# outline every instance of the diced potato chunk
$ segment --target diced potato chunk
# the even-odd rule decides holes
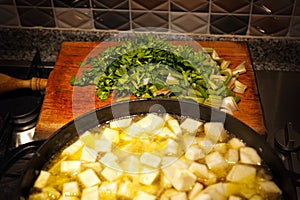
[[[132,122],[132,118],[123,118],[125,119],[121,119],[115,120],[110,122],[110,128],[119,129],[123,129],[129,126]]]
[[[227,135],[225,130],[224,127],[223,123],[219,122],[206,122],[204,125],[204,131],[207,137],[213,141],[213,142],[220,141],[225,140]]]
[[[118,197],[122,198],[126,198],[133,199],[134,197],[135,190],[137,189],[131,181],[125,180],[127,181],[122,182],[119,187],[117,193]]]
[[[53,198],[53,199],[55,198],[56,199],[60,197],[61,196],[60,192],[55,189],[56,188],[50,187],[45,187],[42,189],[42,193],[47,193],[49,197]]]
[[[179,159],[175,157],[164,157],[162,162],[163,168],[162,166],[162,170],[166,178],[170,181],[171,181],[173,177],[174,177],[177,170],[187,169],[188,167],[188,165],[186,163]]]
[[[234,137],[235,138],[230,139],[228,142],[229,147],[234,149],[238,149],[245,146],[245,145],[242,140],[239,139]]]
[[[102,182],[99,188],[99,193],[100,199],[117,199],[117,195],[118,183],[116,182]]]
[[[241,147],[240,150],[240,160],[242,163],[249,164],[260,165],[261,163],[261,159],[257,152],[254,148],[250,147]]]
[[[268,196],[269,199],[278,199],[279,197],[282,193],[282,192],[279,188],[274,182],[270,181],[262,181],[264,182],[259,182],[259,185],[264,195]]]
[[[136,156],[132,155],[128,156],[125,156],[125,158],[123,158],[121,164],[120,162],[120,167],[125,171],[131,173],[135,173],[140,171],[141,165],[140,161]]]
[[[163,138],[167,138],[176,139],[176,136],[173,131],[172,131],[167,127],[163,127],[163,128],[156,130],[154,133],[159,136]]]
[[[256,175],[256,168],[248,165],[237,164],[232,167],[232,168],[229,172],[226,178],[227,181],[237,182],[246,183],[250,183],[255,181]]]
[[[239,160],[239,154],[238,150],[234,149],[229,149],[226,154],[225,157],[227,162],[231,164],[234,164],[238,162]]]
[[[156,196],[152,195],[142,191],[138,191],[138,192],[137,196],[132,200],[155,200],[156,198]]]
[[[63,184],[63,190],[62,192],[64,196],[78,196],[80,192],[78,184],[76,181],[71,181],[73,182],[68,182]]]
[[[190,165],[189,170],[199,178],[204,179],[208,179],[209,177],[209,171],[206,165],[204,164],[202,164],[194,162]]]
[[[91,187],[93,186],[98,185],[102,182],[101,181],[97,175],[94,171],[95,170],[89,169],[86,170],[78,174],[78,177],[83,186],[87,188],[87,187]]]
[[[117,130],[112,129],[107,127],[108,128],[105,128],[102,134],[102,135],[101,139],[106,140],[111,143],[118,143],[120,139],[119,138],[119,131]]]
[[[89,131],[84,132],[80,137],[80,140],[85,144],[83,145],[90,147],[90,148],[94,148],[95,135]]]
[[[142,118],[142,119],[135,123],[139,126],[142,127],[143,130],[147,132],[150,132],[158,129],[162,127],[163,127],[165,122],[163,118],[155,114],[148,114],[147,116]]]
[[[178,192],[174,194],[173,193],[170,197],[170,200],[187,200],[187,196],[185,192]]]
[[[191,200],[213,200],[213,199],[209,194],[201,193],[193,199]]]
[[[82,149],[82,151],[81,155],[80,160],[90,162],[95,162],[97,158],[97,152],[93,149],[90,148],[86,146],[85,145]]]
[[[204,187],[201,183],[197,182],[196,182],[194,186],[190,192],[188,193],[188,197],[189,199],[193,199],[202,191]]]
[[[200,126],[204,123],[203,122],[189,118],[186,118],[180,125],[181,129],[186,132],[190,134],[195,134]]]
[[[95,148],[94,148],[96,152],[110,152],[111,150],[112,143],[107,140],[103,139],[99,139],[101,140],[95,140]]]
[[[174,119],[171,119],[167,121],[168,126],[172,131],[172,132],[176,134],[174,135],[178,135],[182,134],[182,131],[180,126],[178,120]]]
[[[107,166],[113,166],[115,165],[117,160],[118,160],[118,157],[114,154],[110,152],[107,152],[100,160],[100,162],[106,165]]]
[[[38,188],[42,188],[46,186],[49,179],[51,175],[49,172],[42,170],[41,170],[39,175],[37,179],[34,184],[34,187]]]
[[[178,151],[178,144],[175,140],[171,139],[168,139],[167,142],[165,149],[165,155],[177,155]]]
[[[124,130],[124,131],[129,138],[128,138],[129,140],[133,138],[133,137],[137,137],[142,135],[144,132],[143,128],[136,124],[137,123],[132,123],[128,128]],[[121,138],[124,139],[124,136]]]
[[[161,160],[161,157],[158,156],[150,153],[143,153],[140,157],[140,161],[141,163],[151,167],[157,168],[160,164]]]
[[[101,172],[101,175],[107,180],[112,182],[113,181],[119,178],[123,173],[123,172],[118,170],[107,167]]]
[[[140,175],[139,176],[139,182],[145,185],[151,185],[158,176],[159,175],[159,171],[157,170],[153,171],[152,169],[147,168],[143,168],[143,170],[142,170]]]
[[[84,145],[83,141],[79,140],[78,140],[63,150],[62,154],[61,154],[62,156],[67,155],[72,155],[74,154],[81,149]]]
[[[182,170],[177,170],[174,176],[171,181],[172,185],[179,191],[187,191],[191,189],[194,185],[197,178],[193,173],[186,169]]]
[[[61,164],[61,172],[64,173],[78,173],[80,171],[81,167],[81,161],[72,160],[70,161],[62,161]]]
[[[92,186],[94,187],[91,187],[83,189],[82,193],[81,200],[99,200],[98,187],[96,186]]]
[[[62,196],[58,199],[61,200],[80,200],[76,197],[68,196]]]
[[[191,146],[187,149],[187,150],[185,154],[185,157],[189,159],[194,161],[197,160],[201,159],[205,157],[205,155],[202,149],[197,146],[193,145]]]
[[[213,152],[209,154],[205,157],[205,161],[209,169],[214,170],[224,169],[228,167],[228,164],[223,157],[219,152]]]

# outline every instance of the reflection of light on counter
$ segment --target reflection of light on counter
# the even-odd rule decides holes
[[[267,32],[262,28],[258,26],[255,28],[260,32],[264,34]]]
[[[261,7],[266,13],[271,14],[272,14],[272,12],[269,8],[264,5],[261,6]]]

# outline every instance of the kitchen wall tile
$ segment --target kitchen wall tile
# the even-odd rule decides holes
[[[263,36],[261,35],[281,36],[286,36],[288,32],[290,21],[290,17],[283,16],[279,16],[273,17],[275,16],[256,15],[252,15],[251,19],[250,30],[250,35],[256,35]]]
[[[169,9],[169,1],[167,0],[155,0],[150,1],[138,0],[132,0],[130,1],[131,5],[131,9],[134,10],[145,10],[162,11],[168,11]]]
[[[292,25],[290,31],[290,36],[295,37],[300,37],[300,16],[295,16],[293,19]]]
[[[208,12],[209,10],[209,0],[196,0],[198,1],[192,0],[183,0],[185,1],[179,0],[171,0],[171,11],[190,12]]]
[[[55,27],[55,22],[53,12],[53,10],[48,8],[40,8],[34,7],[26,8],[22,7],[21,9],[19,6],[18,11],[20,18],[21,25],[27,27],[41,26],[46,27]]]
[[[249,18],[248,16],[225,15],[216,15],[212,14],[210,20],[210,33],[215,34],[228,34],[245,35],[247,31],[248,26]]]
[[[188,14],[184,12],[172,12],[171,15],[171,29],[177,31],[177,32],[188,33],[208,33],[208,14],[204,13],[188,13]]]
[[[211,12],[216,13],[250,13],[251,1],[251,0],[212,0],[211,8]]]
[[[90,9],[84,9],[64,8],[55,8],[55,10],[57,26],[61,28],[76,28],[89,29],[93,28],[92,16],[91,11]]]
[[[90,8],[90,0],[79,0],[81,1],[77,0],[53,0],[54,6],[57,7],[66,7],[83,8]]]
[[[167,12],[164,13],[160,12],[149,12],[133,11],[132,14],[132,28],[137,29],[135,28],[152,27],[157,27],[167,29],[169,28],[169,16]]]
[[[264,14],[289,15],[292,13],[293,8],[294,4],[294,0],[254,0],[253,4],[253,8],[252,13],[255,14]]]
[[[100,29],[109,30],[109,29],[116,30],[128,30],[130,29],[130,25],[129,12],[125,11],[108,11],[98,10],[94,10],[93,13],[94,21],[94,25],[96,29]]]
[[[0,25],[7,25],[18,26],[19,24],[18,15],[15,6],[4,5],[0,5],[0,11],[1,15],[0,20]]]
[[[92,0],[92,6],[93,8],[110,9],[129,9],[129,4],[128,0],[109,0],[111,1],[103,0]]]
[[[0,0],[0,5],[14,5],[14,4],[13,0]]]
[[[51,0],[15,0],[17,6],[34,6],[47,7],[51,6]]]

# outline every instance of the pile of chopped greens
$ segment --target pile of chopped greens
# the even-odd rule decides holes
[[[196,51],[191,45],[174,45],[163,39],[151,35],[137,35],[129,40],[125,41],[120,41],[118,46],[111,46],[99,53],[99,56],[87,58],[80,66],[83,66],[87,69],[82,72],[82,76],[78,77],[73,76],[70,81],[73,86],[96,85],[96,95],[104,102],[113,91],[114,93],[114,98],[123,99],[133,95],[137,98],[146,98],[159,97],[184,99],[189,98],[198,102],[218,107],[222,104],[222,99],[228,96],[232,96],[237,103],[240,99],[228,85],[232,78],[232,74],[221,73],[229,66],[229,61],[222,61],[213,49],[209,49]]]

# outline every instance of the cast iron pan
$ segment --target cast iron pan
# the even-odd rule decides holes
[[[262,158],[270,168],[273,174],[276,183],[283,190],[284,199],[292,200],[296,200],[295,196],[296,192],[293,186],[291,176],[284,167],[280,159],[272,149],[265,141],[262,136],[258,135],[256,132],[246,125],[232,116],[225,113],[204,105],[200,105],[194,102],[159,98],[161,99],[143,99],[127,101],[122,102],[109,105],[88,113],[70,122],[64,126],[49,138],[45,142],[38,150],[29,163],[21,180],[20,186],[16,192],[16,199],[26,199],[33,184],[44,164],[61,148],[69,142],[73,140],[85,131],[114,118],[131,115],[141,114],[150,112],[175,114],[190,117],[207,121],[223,121],[226,129],[240,138],[250,146],[254,147],[258,152]]]

